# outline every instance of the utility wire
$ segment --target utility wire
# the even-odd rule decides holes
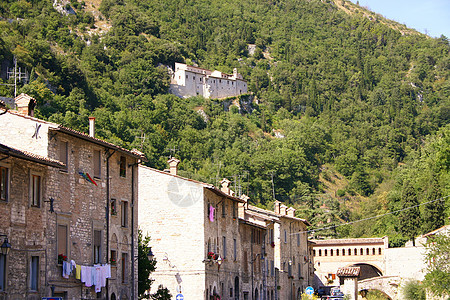
[[[450,197],[450,195],[443,197],[433,200],[429,201],[416,205],[408,207],[394,211],[383,214],[354,221],[341,224],[333,225],[331,226],[314,229],[309,230],[305,231],[301,231],[296,233],[292,233],[291,235],[295,234],[304,233],[309,233],[319,231],[327,230],[335,228],[346,225],[348,225],[365,221],[377,218],[408,210],[417,207],[431,203],[439,201],[442,201],[447,198]]]

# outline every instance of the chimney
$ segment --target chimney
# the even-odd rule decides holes
[[[281,202],[276,200],[274,203],[274,211],[276,214],[280,214],[280,204]]]
[[[180,162],[181,161],[175,158],[173,156],[168,162],[170,170],[170,174],[175,175],[177,175],[178,168],[177,167]]]
[[[89,136],[91,137],[95,137],[95,117],[89,117]]]
[[[220,182],[222,186],[221,187],[221,191],[229,195],[230,195],[231,190],[230,190],[229,186],[231,182],[231,181],[227,180],[229,179],[223,178],[224,179]]]
[[[289,207],[287,210],[287,216],[291,217],[295,217],[295,211],[297,210],[292,207]]]
[[[245,201],[244,206],[247,210],[248,207],[248,200],[251,198],[247,196],[248,195],[242,194],[240,198],[241,199]]]
[[[280,213],[278,214],[282,215],[286,215],[286,212],[287,206],[283,204],[281,204],[280,207]]]
[[[34,115],[34,109],[37,103],[35,99],[26,94],[22,93],[20,95],[15,98],[15,102],[17,109],[19,113],[33,117]]]

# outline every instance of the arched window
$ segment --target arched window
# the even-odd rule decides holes
[[[355,255],[359,254],[357,252],[357,250],[358,249],[354,248],[354,255]]]
[[[345,256],[345,249],[342,249],[342,256]]]
[[[333,256],[333,249],[331,249],[330,252],[330,256]]]
[[[348,249],[348,254],[350,257],[351,253],[351,249]]]
[[[324,256],[327,256],[327,249],[325,249],[324,252]]]
[[[313,256],[316,256],[316,250],[313,250]]]
[[[339,256],[339,249],[336,249],[336,256]]]
[[[375,248],[373,248],[372,251],[372,255],[375,255]]]
[[[378,254],[381,255],[382,253],[382,249],[380,248],[378,248]]]
[[[360,255],[361,255],[365,254],[363,252],[363,248],[360,248]]]
[[[369,248],[366,248],[366,255],[369,255]]]
[[[323,255],[322,254],[322,252],[320,248],[319,250],[319,256]]]

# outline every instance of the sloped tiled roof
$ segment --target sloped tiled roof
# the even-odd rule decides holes
[[[59,168],[64,168],[66,165],[56,160],[48,158],[29,152],[12,148],[3,144],[0,144],[0,153],[14,157],[46,165]]]
[[[385,239],[381,238],[351,238],[349,239],[333,239],[317,240],[313,240],[317,246],[326,245],[338,245],[359,244],[383,244]]]

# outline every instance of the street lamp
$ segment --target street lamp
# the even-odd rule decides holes
[[[5,238],[3,243],[0,247],[1,248],[1,252],[4,256],[5,255],[9,254],[11,248],[11,244],[8,242],[8,238],[7,235],[0,234],[0,236],[4,236]]]

